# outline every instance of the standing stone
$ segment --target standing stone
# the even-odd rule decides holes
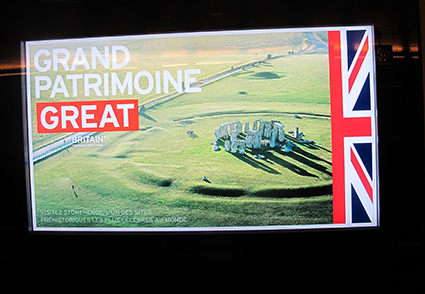
[[[242,134],[242,123],[238,121],[236,124],[236,129],[238,133],[238,136],[241,132]]]
[[[258,120],[255,120],[253,123],[252,131],[253,129],[253,131],[257,131]]]
[[[269,138],[271,137],[271,133],[272,127],[271,122],[267,122],[269,121],[265,122],[264,133],[264,137]]]
[[[279,126],[277,130],[277,139],[281,142],[285,141],[285,132],[284,128],[283,130],[284,126]]]
[[[227,137],[228,135],[228,125],[226,124],[224,125],[222,125],[223,131],[222,130],[223,137]]]
[[[237,141],[233,141],[231,144],[231,153],[236,153],[238,148],[238,143]]]
[[[232,123],[230,123],[229,126],[229,130],[228,135],[231,136],[232,136],[232,133],[235,129],[235,125]]]
[[[230,141],[232,142],[236,140],[238,135],[237,131],[236,130],[232,130],[230,134]]]
[[[273,128],[271,131],[270,147],[273,148],[276,146],[276,142],[278,130],[277,128]]]
[[[225,140],[225,150],[229,152],[231,148],[231,144],[229,140]]]
[[[243,140],[242,139],[239,145],[239,153],[241,154],[245,154],[245,141]]]
[[[259,120],[259,127],[258,131],[259,131],[261,136],[263,136],[264,133],[265,123],[263,120]]]
[[[284,131],[284,125],[283,125],[279,123],[275,123],[276,128],[277,126],[278,132],[278,140],[281,142],[283,142],[285,138]]]
[[[255,131],[249,130],[248,130],[246,134],[246,147],[251,148],[252,148],[253,140],[253,132]]]
[[[254,133],[253,140],[253,148],[256,149],[260,148],[261,146],[261,139],[262,139],[261,135],[259,131],[258,131]]]
[[[297,126],[296,125],[295,130],[293,136],[296,138],[298,138],[299,134],[299,127]]]
[[[248,121],[246,122],[245,123],[244,128],[244,132],[247,133],[249,129],[249,121]]]
[[[219,129],[215,129],[217,130],[214,130],[214,135],[215,137],[214,140],[215,145],[220,138],[219,133]]]

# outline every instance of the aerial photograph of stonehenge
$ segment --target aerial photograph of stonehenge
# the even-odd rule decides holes
[[[33,45],[28,55],[46,72],[40,73],[32,66],[30,84],[32,90],[30,106],[32,113],[32,135],[35,221],[38,228],[86,229],[125,228],[131,230],[198,228],[250,228],[328,224],[332,223],[332,156],[327,31],[266,30],[259,32],[243,33],[183,34],[138,38],[134,36],[110,39],[101,38],[63,42],[56,68],[46,66],[58,45],[53,42]],[[137,99],[139,128],[131,131],[89,131],[44,133],[37,132],[36,104],[42,102],[117,101],[121,99]],[[107,61],[113,46],[117,56],[113,61],[118,65],[114,68]],[[113,113],[105,113],[102,119],[113,128]],[[68,114],[68,125],[80,126],[78,119]],[[54,123],[53,115],[42,119],[48,126]],[[86,106],[86,123],[94,120]]]

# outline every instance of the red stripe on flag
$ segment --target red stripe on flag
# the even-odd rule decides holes
[[[349,91],[351,92],[352,87],[356,79],[364,60],[369,48],[368,45],[368,37],[367,37],[359,56],[355,64],[352,72],[349,78]]]
[[[371,185],[364,172],[358,160],[353,151],[352,149],[351,151],[351,161],[356,171],[359,176],[361,181],[367,192],[373,204],[373,193]]]
[[[340,31],[330,31],[328,34],[329,60],[330,88],[331,118],[332,140],[332,164],[333,186],[333,219],[334,223],[345,223],[346,216],[345,215],[344,170],[344,145],[343,138],[340,133],[342,132],[337,126],[342,123],[343,117],[342,92],[342,84],[341,53],[341,48]]]

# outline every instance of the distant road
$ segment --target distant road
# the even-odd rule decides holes
[[[311,32],[307,32],[306,35],[309,42],[309,46],[304,50],[304,53],[307,53],[314,52],[320,49],[328,50],[328,44],[322,40],[313,33]]]
[[[74,144],[71,140],[75,137],[87,137],[95,133],[93,132],[78,132],[80,133],[75,133],[47,145],[38,149],[33,152],[33,162],[35,163],[62,150]]]

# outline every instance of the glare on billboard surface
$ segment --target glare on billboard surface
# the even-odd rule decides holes
[[[31,215],[32,229],[36,231],[178,231],[269,230],[346,227],[375,227],[379,224],[375,76],[375,67],[373,47],[373,28],[369,26],[209,32],[37,41],[26,42],[26,91]]]

